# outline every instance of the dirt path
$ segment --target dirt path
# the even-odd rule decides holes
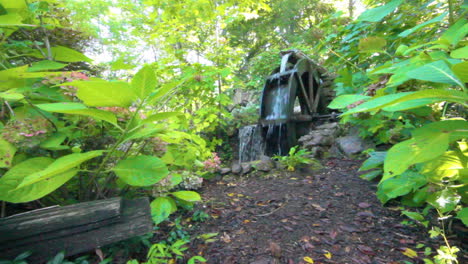
[[[382,207],[375,196],[376,184],[361,180],[358,176],[357,168],[360,162],[331,159],[324,162],[325,168],[317,173],[304,170],[288,174],[271,173],[265,177],[227,177],[220,181],[208,183],[201,191],[206,202],[204,210],[214,217],[197,228],[197,234],[218,233],[218,241],[209,243],[196,239],[191,246],[191,253],[204,256],[211,263],[229,264],[308,263],[345,263],[405,263],[422,263],[424,247],[418,250],[415,245],[420,244],[435,247],[429,240],[426,230],[417,226],[409,226],[400,224],[405,220],[396,208]],[[402,254],[407,247],[417,251],[418,257],[412,259]],[[309,262],[304,261],[304,257],[309,257]]]

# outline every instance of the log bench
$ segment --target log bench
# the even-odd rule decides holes
[[[22,252],[29,251],[33,253],[28,259],[32,263],[42,263],[53,257],[59,252],[64,251],[66,256],[87,252],[105,245],[152,232],[153,226],[148,197],[131,200],[127,200],[118,197],[109,199],[80,203],[63,207],[57,206],[40,209],[0,219],[0,259],[13,259]]]

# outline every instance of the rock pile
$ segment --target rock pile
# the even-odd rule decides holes
[[[326,152],[328,152],[335,142],[335,140],[339,133],[339,128],[338,123],[335,122],[331,123],[326,123],[321,125],[310,131],[307,135],[303,136],[299,139],[299,143],[305,148],[312,152],[312,156],[315,158],[322,158]]]

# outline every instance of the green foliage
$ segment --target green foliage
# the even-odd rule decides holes
[[[321,167],[320,163],[312,158],[310,158],[310,152],[304,149],[297,149],[300,147],[296,146],[291,148],[288,154],[288,156],[274,156],[273,158],[277,160],[290,171],[295,171],[295,170],[298,166],[306,164],[313,165],[314,168],[319,168]]]

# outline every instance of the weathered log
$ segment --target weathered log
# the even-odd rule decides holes
[[[89,251],[106,245],[136,236],[152,232],[152,223],[150,212],[149,202],[147,198],[141,198],[133,200],[123,200],[119,198],[82,203],[68,206],[47,208],[0,219],[0,258],[12,259],[23,252],[32,250],[33,254],[27,259],[37,263],[44,262],[62,251],[68,256]]]

